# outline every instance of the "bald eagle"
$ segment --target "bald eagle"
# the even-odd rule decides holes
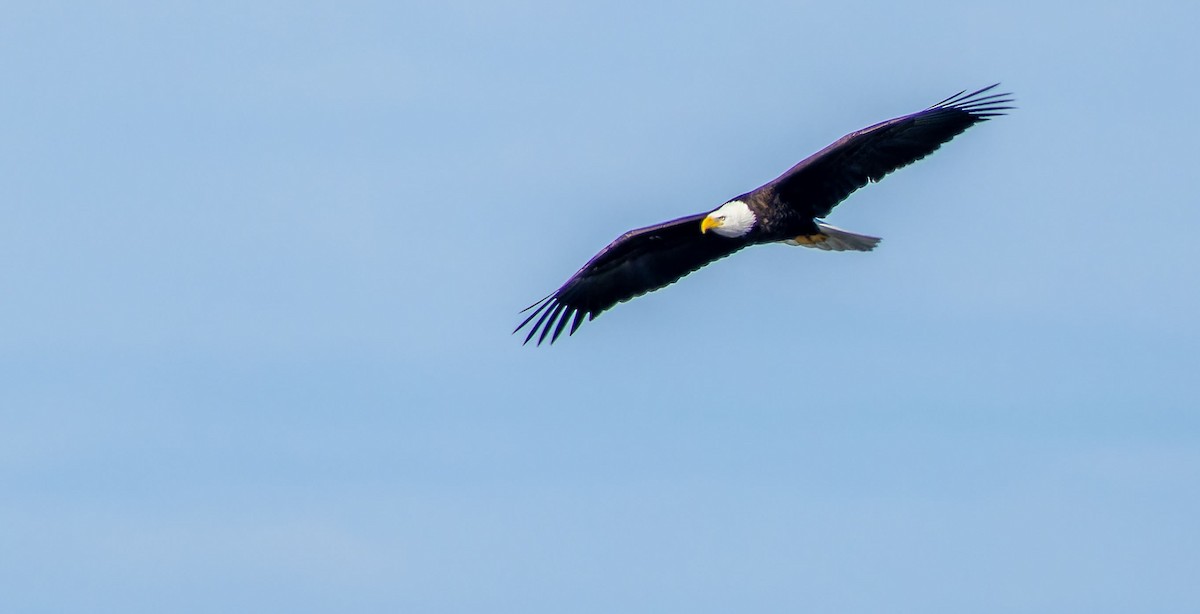
[[[549,336],[554,343],[570,322],[569,334],[574,334],[586,316],[589,321],[616,304],[669,285],[699,268],[753,244],[783,243],[836,251],[871,251],[882,239],[850,232],[819,221],[852,192],[932,153],[971,126],[1010,110],[1011,94],[990,93],[997,84],[970,93],[960,92],[922,111],[891,119],[852,133],[802,161],[771,182],[729,200],[713,210],[626,232],[598,253],[556,291],[522,311],[532,311],[513,332],[533,323],[523,343],[528,343],[536,334],[538,346]]]

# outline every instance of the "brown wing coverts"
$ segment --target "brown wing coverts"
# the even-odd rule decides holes
[[[805,216],[820,218],[827,216],[833,207],[869,181],[878,181],[891,172],[925,157],[972,125],[1002,114],[1012,100],[1009,93],[988,94],[997,84],[969,93],[961,92],[919,112],[889,120],[847,135],[819,152],[797,164],[775,180],[759,189],[774,189],[781,205],[788,206]]]
[[[668,222],[627,232],[603,249],[555,292],[525,310],[532,312],[513,332],[533,323],[525,339],[526,344],[536,336],[539,345],[549,336],[552,344],[571,322],[568,334],[573,334],[582,323],[585,314],[589,320],[616,304],[668,285],[715,260],[733,253],[746,245],[700,232],[700,222],[707,214],[696,214]]]

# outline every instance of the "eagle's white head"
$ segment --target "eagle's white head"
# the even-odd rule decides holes
[[[753,229],[757,220],[756,216],[744,202],[739,200],[731,200],[707,215],[701,222],[701,232],[704,233],[711,229],[719,235],[729,238],[737,238],[745,235]]]

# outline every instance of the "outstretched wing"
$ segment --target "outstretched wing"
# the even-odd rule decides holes
[[[697,214],[656,225],[627,232],[598,253],[554,293],[526,309],[533,312],[515,329],[514,333],[533,322],[524,343],[528,343],[537,334],[539,346],[552,331],[551,344],[557,339],[571,320],[569,334],[573,334],[581,324],[585,315],[589,320],[616,304],[668,285],[711,262],[733,253],[747,244],[743,241],[721,237],[713,233],[701,233],[700,223],[706,214]]]
[[[780,202],[807,217],[822,218],[829,214],[833,207],[869,181],[878,181],[889,173],[923,158],[974,124],[985,121],[1010,109],[1011,93],[988,94],[997,84],[969,93],[960,92],[922,111],[883,122],[847,135],[824,149],[797,164],[775,180],[763,186],[758,190],[773,190]]]

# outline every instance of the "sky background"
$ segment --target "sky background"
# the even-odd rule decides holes
[[[7,612],[375,612],[560,614],[670,612],[1194,612],[1200,609],[1200,324],[1200,210],[1195,187],[1200,6],[1193,2],[762,2],[8,2],[0,8],[0,524],[0,610]],[[845,133],[999,80],[1021,108],[970,130],[933,156],[853,195],[828,221],[885,240],[869,255],[764,246],[712,265],[672,287],[617,307],[551,348],[523,347],[511,333],[520,309],[553,290],[605,244],[626,230],[709,209],[768,180]]]

